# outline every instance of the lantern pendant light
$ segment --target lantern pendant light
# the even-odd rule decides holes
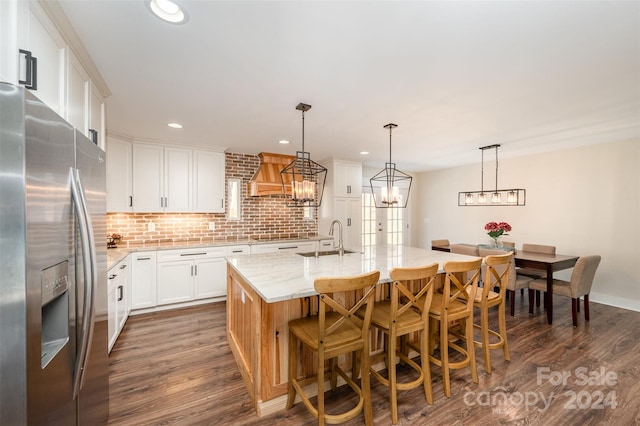
[[[406,208],[407,203],[412,181],[412,177],[396,168],[396,164],[392,162],[391,147],[392,149],[392,129],[398,127],[396,124],[390,123],[382,127],[389,129],[389,162],[385,163],[385,168],[370,179],[370,185],[376,209],[377,208]]]
[[[283,187],[283,192],[291,199],[287,202],[287,206],[294,207],[317,207],[321,205],[322,198],[326,179],[327,169],[321,165],[311,160],[310,153],[304,151],[304,118],[305,112],[311,108],[311,105],[301,103],[296,106],[296,110],[302,111],[302,151],[297,151],[295,159],[288,165],[281,170],[280,174]]]

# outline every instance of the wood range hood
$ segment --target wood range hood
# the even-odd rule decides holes
[[[294,160],[296,156],[263,152],[258,154],[261,161],[259,168],[248,183],[248,196],[284,195],[281,175],[280,171]],[[285,184],[290,184],[291,178],[289,175],[285,175]]]

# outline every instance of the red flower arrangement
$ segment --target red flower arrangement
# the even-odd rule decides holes
[[[511,225],[505,222],[490,222],[485,225],[484,230],[489,231],[488,234],[491,238],[496,239],[503,235],[509,235],[505,232],[510,232],[512,229]]]

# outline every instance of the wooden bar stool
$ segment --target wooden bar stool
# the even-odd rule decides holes
[[[393,424],[398,424],[397,391],[408,390],[423,385],[426,399],[429,404],[433,404],[428,352],[429,310],[433,296],[435,278],[438,271],[438,262],[427,266],[411,268],[395,268],[391,270],[390,276],[393,281],[390,300],[376,302],[372,314],[371,325],[384,333],[386,351],[371,358],[370,365],[382,358],[387,366],[388,378],[383,377],[378,371],[371,369],[371,374],[381,383],[389,388],[390,394],[391,416]],[[421,356],[420,366],[397,348],[397,338],[406,339],[412,332],[420,332]],[[418,377],[409,382],[397,383],[396,365],[398,358],[411,367],[418,373]],[[403,341],[401,348],[406,346]]]
[[[512,273],[515,269],[512,253],[494,255],[488,255],[483,259],[486,266],[483,282],[483,287],[476,292],[474,306],[480,309],[480,323],[473,326],[481,330],[481,341],[474,341],[475,345],[482,348],[483,352],[486,372],[491,374],[492,370],[490,356],[490,350],[502,348],[506,360],[510,360],[510,357],[507,340],[505,310],[505,293]],[[489,329],[489,308],[498,308],[498,331]],[[497,338],[496,342],[491,343],[490,336]]]
[[[349,277],[325,278],[315,278],[314,287],[319,294],[319,315],[292,320],[288,323],[289,329],[289,360],[287,409],[292,408],[297,393],[306,407],[318,421],[318,425],[342,423],[354,418],[364,409],[365,424],[369,425],[373,423],[370,389],[369,366],[369,329],[374,302],[375,290],[380,274],[378,270],[370,273]],[[351,410],[338,414],[326,414],[325,409],[324,396],[325,378],[330,374],[330,384],[333,391],[336,387],[338,373],[358,396],[358,403]],[[317,357],[316,375],[305,379],[298,379],[297,373],[298,355],[298,342],[313,352]],[[360,387],[354,380],[360,375],[354,362],[352,379],[338,366],[336,356],[352,352],[360,352],[362,378]],[[352,292],[362,293],[362,297],[350,308],[339,303],[333,297],[333,293]],[[311,402],[303,389],[307,385],[317,381],[317,409]],[[363,309],[363,318],[354,315],[359,309]],[[325,372],[325,363],[328,359],[330,363],[329,372]]]
[[[451,397],[450,380],[450,369],[458,369],[470,366],[473,381],[478,384],[478,379],[474,348],[473,327],[473,305],[478,285],[482,258],[469,261],[449,261],[444,263],[445,279],[442,293],[435,293],[430,308],[429,314],[430,320],[436,320],[430,323],[431,342],[436,338],[438,331],[435,321],[439,321],[439,342],[440,358],[435,357],[430,350],[429,361],[442,368],[444,395]],[[452,322],[459,322],[462,332],[456,336],[462,339],[464,347],[454,342],[449,341],[450,326]],[[449,348],[453,349],[464,356],[463,360],[455,362],[449,362]]]

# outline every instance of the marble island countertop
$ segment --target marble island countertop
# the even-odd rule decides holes
[[[347,276],[361,274],[377,269],[381,274],[381,282],[389,282],[389,271],[395,267],[414,267],[439,262],[441,273],[443,264],[446,260],[469,260],[469,256],[407,246],[376,246],[364,248],[361,252],[347,253],[343,256],[333,255],[314,257],[306,257],[293,253],[271,253],[236,256],[227,256],[227,261],[266,302],[270,303],[316,295],[313,285],[315,278],[323,276]]]

